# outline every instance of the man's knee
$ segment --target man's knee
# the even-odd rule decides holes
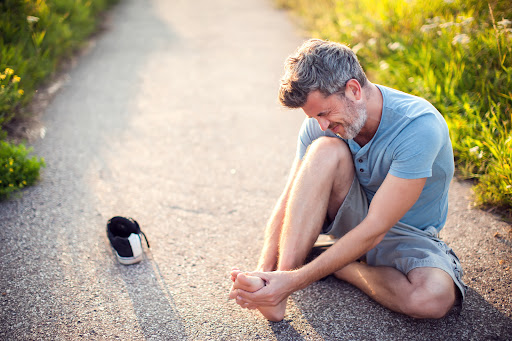
[[[423,318],[438,319],[443,317],[450,311],[454,304],[456,299],[456,290],[455,285],[452,280],[443,282],[435,281],[428,281],[415,288],[410,294],[403,310],[408,315],[415,318]]]
[[[325,162],[337,163],[342,160],[344,164],[350,164],[351,167],[353,167],[353,162],[351,153],[349,148],[347,144],[342,140],[338,138],[332,137],[320,137],[314,141],[309,147],[306,153],[306,158],[317,158]]]

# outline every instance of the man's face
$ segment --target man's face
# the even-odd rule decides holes
[[[310,93],[305,104],[302,108],[308,117],[315,118],[323,131],[328,129],[339,136],[345,139],[353,139],[359,134],[366,122],[367,118],[367,110],[363,103],[358,103],[346,97],[342,97],[336,93],[326,97],[319,91],[317,90]]]

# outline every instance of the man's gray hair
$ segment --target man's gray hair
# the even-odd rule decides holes
[[[304,106],[311,91],[319,90],[325,97],[335,93],[344,93],[346,84],[350,79],[354,79],[358,81],[363,88],[367,82],[367,78],[354,52],[348,47],[338,43],[326,41],[318,39],[310,39],[300,46],[294,54],[288,57],[285,63],[285,73],[281,80],[281,85],[279,91],[279,100],[285,107],[296,108]]]

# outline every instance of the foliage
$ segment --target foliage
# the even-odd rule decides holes
[[[445,117],[449,126],[459,175],[465,178],[479,179],[475,191],[478,203],[506,208],[512,214],[512,89],[512,7],[508,0],[496,0],[488,3],[477,0],[382,0],[377,2],[370,0],[275,0],[282,7],[291,9],[301,17],[313,36],[345,43],[352,47],[372,80],[425,98],[432,102]]]
[[[5,124],[17,113],[16,109],[25,104],[31,99],[37,88],[47,77],[55,71],[59,61],[73,53],[96,28],[98,13],[117,0],[2,0],[0,4],[0,71],[8,68],[16,71],[17,75],[23,79],[23,86],[24,96],[17,97],[7,93],[0,93],[0,127]]]
[[[5,68],[4,72],[0,72],[0,98],[4,99],[0,104],[0,113],[5,112],[6,114],[2,115],[0,114],[0,127],[3,121],[7,121],[11,118],[13,114],[10,110],[20,99],[24,94],[24,90],[20,88],[20,83],[21,79],[18,75],[14,74],[14,70],[9,68]]]
[[[72,54],[97,27],[99,13],[118,0],[0,0],[0,192],[0,199],[6,197],[15,190],[33,184],[39,176],[40,167],[44,165],[44,160],[28,156],[29,152],[23,145],[13,145],[6,142],[7,134],[2,128],[13,118],[20,113],[20,109],[29,102],[38,87],[54,72],[60,61]]]
[[[45,167],[44,159],[39,159],[35,156],[29,157],[29,154],[33,149],[28,149],[22,144],[18,145],[14,145],[4,141],[0,141],[0,199],[6,198],[13,192],[24,187],[29,186],[35,183],[39,176],[39,171],[41,166]]]

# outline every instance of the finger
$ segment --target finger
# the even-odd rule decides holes
[[[245,308],[250,305],[249,303],[244,301],[244,300],[240,298],[242,297],[237,296],[235,300],[237,304],[243,308]]]
[[[266,301],[266,295],[268,290],[266,286],[265,286],[260,289],[254,292],[249,292],[242,289],[236,289],[238,290],[237,295],[238,296],[243,300],[247,302],[254,303],[265,303]]]
[[[254,276],[259,277],[264,281],[265,285],[270,281],[270,278],[269,273],[257,271],[252,271],[254,272],[245,272],[246,275],[250,276]]]
[[[236,299],[238,295],[238,289],[234,289],[232,288],[229,294],[229,299]]]

